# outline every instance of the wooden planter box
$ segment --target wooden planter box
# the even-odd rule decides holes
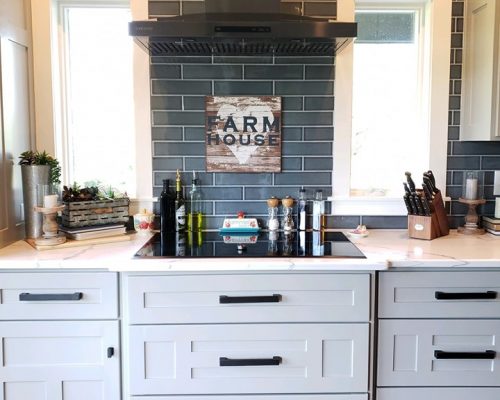
[[[93,226],[118,223],[127,223],[129,216],[129,198],[112,200],[103,200],[76,202],[63,202],[66,206],[62,213],[62,225],[66,227],[76,227]]]

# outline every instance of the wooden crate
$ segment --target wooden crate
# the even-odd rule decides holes
[[[71,228],[77,227],[92,226],[117,223],[127,223],[129,216],[129,198],[122,199],[89,201],[77,202],[65,202],[65,208],[62,213],[62,225]]]

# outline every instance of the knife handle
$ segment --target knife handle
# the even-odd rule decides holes
[[[426,198],[429,201],[431,201],[433,196],[432,197],[432,193],[427,184],[425,182],[421,184]]]
[[[409,188],[407,183],[405,182],[403,182],[404,189],[406,194],[411,195],[411,192]]]
[[[409,195],[410,194],[405,194],[403,197],[408,213],[408,215],[413,215],[413,209],[410,202]]]
[[[416,203],[413,195],[408,195],[409,203],[410,201],[410,206],[412,210],[412,215],[418,215],[418,211]]]
[[[422,197],[424,198],[421,198],[422,203],[425,215],[426,216],[431,216],[431,211],[429,201],[426,197]]]
[[[407,171],[405,173],[407,180],[408,185],[410,190],[412,193],[415,192],[416,188],[415,184],[411,176],[411,173]]]
[[[435,176],[433,174],[432,170],[428,170],[427,174],[433,185],[437,192],[437,190],[438,190],[436,186]]]
[[[420,197],[418,194],[413,194],[412,196],[414,197],[418,213],[418,215],[423,216],[425,215],[424,209],[421,198]]]
[[[424,174],[423,180],[429,190],[430,194],[431,192],[431,197],[435,197],[434,196],[437,192],[437,191],[428,175],[426,174]]]
[[[416,198],[412,195],[409,195],[408,198],[410,202],[410,205],[412,209],[412,215],[418,215],[418,210],[417,205],[415,199]]]

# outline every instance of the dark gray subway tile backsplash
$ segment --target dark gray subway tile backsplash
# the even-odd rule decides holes
[[[266,211],[265,199],[273,195],[282,198],[288,195],[297,198],[300,187],[304,185],[310,198],[316,189],[322,189],[325,197],[331,195],[333,159],[335,90],[335,60],[328,57],[275,57],[267,56],[241,57],[151,57],[151,90],[154,196],[160,195],[162,178],[175,179],[175,170],[180,168],[187,195],[191,181],[191,170],[200,173],[208,229],[221,226],[224,217],[243,210],[265,221]],[[282,95],[283,122],[282,133],[282,173],[268,174],[205,174],[204,119],[205,99],[206,95]],[[450,93],[448,137],[449,141],[447,192],[452,198],[450,222],[453,227],[463,223],[464,208],[458,203],[464,171],[481,168],[486,171],[486,194],[491,201],[493,170],[500,169],[500,142],[459,142],[461,94],[463,26],[463,0],[454,0],[451,19],[452,39],[450,74]],[[327,216],[327,226],[335,228],[352,228],[363,222],[370,228],[406,228],[406,217],[331,216]],[[204,11],[204,1],[182,0],[149,0],[150,17],[190,14]],[[284,10],[298,14],[329,17],[336,15],[337,1],[309,1],[282,0]],[[490,201],[479,211],[490,212],[492,208]]]
[[[447,194],[451,199],[450,226],[455,227],[464,225],[464,216],[467,211],[467,207],[457,201],[462,194],[463,172],[470,170],[483,170],[485,174],[485,197],[487,204],[478,208],[478,214],[483,215],[494,215],[493,170],[500,170],[500,142],[483,141],[479,142],[460,142],[460,122],[462,63],[464,0],[453,0],[452,7],[452,23],[450,81],[450,96],[449,107],[450,113],[448,135],[451,152],[448,156],[448,173],[452,175],[447,184]]]

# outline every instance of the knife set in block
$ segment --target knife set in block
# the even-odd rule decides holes
[[[440,190],[436,188],[435,180],[431,170],[424,174],[422,189],[417,190],[409,172],[405,173],[408,183],[404,183],[405,193],[404,200],[408,210],[408,229],[409,237],[418,239],[431,240],[449,234],[449,228],[447,214],[445,210],[442,195]]]
[[[408,227],[409,237],[418,239],[431,240],[439,237],[449,235],[449,228],[447,215],[444,206],[441,194],[441,192],[437,192],[432,200],[433,211],[430,216],[414,215],[408,215]]]

